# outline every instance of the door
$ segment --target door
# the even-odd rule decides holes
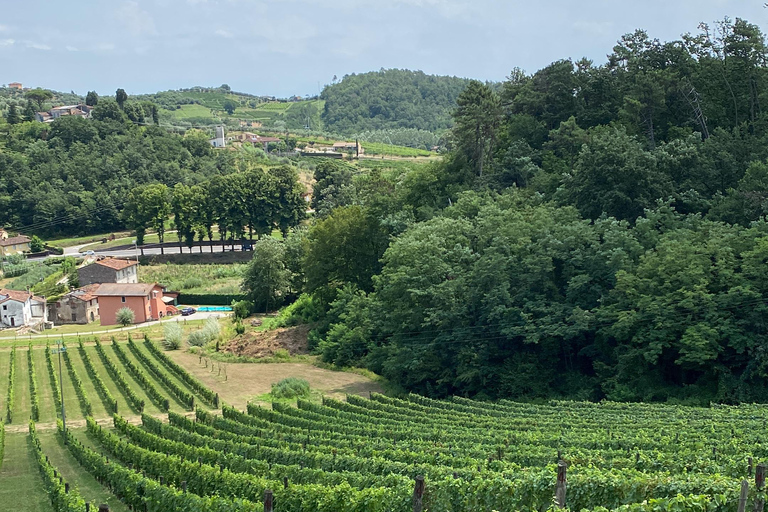
[[[15,325],[15,318],[13,317],[10,318],[10,323],[11,327],[14,327]]]

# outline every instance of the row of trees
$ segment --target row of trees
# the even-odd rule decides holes
[[[143,245],[146,232],[150,228],[157,233],[160,244],[164,242],[168,218],[173,214],[173,226],[177,231],[180,248],[184,244],[191,250],[196,239],[201,242],[207,237],[212,244],[216,228],[222,245],[228,240],[241,240],[247,235],[249,240],[271,234],[276,228],[285,234],[304,218],[307,205],[302,196],[303,191],[295,168],[286,165],[267,169],[257,168],[225,175],[204,183],[193,185],[178,183],[171,188],[161,183],[149,184],[133,188],[128,194],[122,217],[128,227],[137,231],[137,245]]]

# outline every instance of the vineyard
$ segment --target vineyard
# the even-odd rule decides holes
[[[10,452],[27,449],[35,474],[25,474],[31,492],[38,492],[39,503],[14,510],[96,511],[99,503],[109,503],[112,511],[383,511],[543,511],[563,507],[573,510],[672,511],[763,510],[765,465],[768,447],[764,440],[768,407],[752,405],[704,408],[640,404],[555,402],[540,406],[506,401],[489,403],[460,398],[440,401],[412,395],[398,399],[375,393],[366,398],[350,394],[345,401],[324,397],[321,403],[299,399],[294,404],[274,403],[270,408],[249,404],[245,412],[220,403],[219,395],[147,339],[125,343],[82,342],[61,346],[0,351],[0,372],[5,372],[0,393],[6,423],[0,433],[0,461],[6,444],[6,459],[0,470],[0,504],[12,495],[20,463]],[[64,389],[66,430],[56,396]]]

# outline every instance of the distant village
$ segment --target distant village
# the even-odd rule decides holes
[[[135,316],[134,323],[141,323],[179,314],[177,306],[178,293],[169,291],[157,283],[140,283],[138,279],[138,261],[112,258],[88,257],[77,270],[79,288],[71,290],[54,302],[47,302],[46,297],[37,296],[28,291],[0,289],[0,329],[14,329],[21,334],[32,331],[39,332],[54,326],[69,324],[87,324],[98,321],[103,325],[117,325],[117,311],[124,307],[131,309]],[[20,235],[11,237],[5,230],[0,229],[0,256],[8,256],[30,252],[30,238]]]

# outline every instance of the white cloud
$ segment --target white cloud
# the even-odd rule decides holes
[[[10,28],[9,26],[0,24],[0,32],[7,32],[11,29]]]
[[[0,40],[0,47],[3,46],[12,46],[15,42],[15,40],[13,39],[2,39],[4,40]]]
[[[235,36],[231,32],[224,29],[219,29],[214,32],[214,34],[227,39],[233,38]]]
[[[45,44],[32,42],[29,41],[25,43],[28,49],[29,48],[46,51],[51,50],[51,47]]]
[[[78,48],[70,45],[68,45],[65,47],[67,51],[74,52],[79,51]]]
[[[142,9],[136,1],[128,1],[123,3],[121,7],[116,12],[118,19],[123,23],[130,33],[137,36],[146,34],[153,35],[157,33],[155,26],[154,20],[148,12]]]

